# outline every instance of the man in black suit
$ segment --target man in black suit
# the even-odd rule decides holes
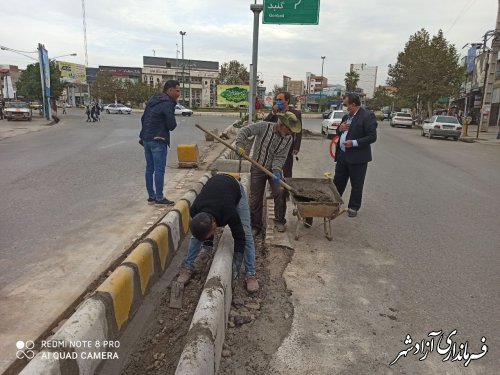
[[[342,195],[347,185],[349,179],[351,183],[351,193],[348,205],[348,217],[355,217],[361,205],[363,188],[368,164],[372,159],[371,150],[371,144],[375,142],[377,138],[377,121],[373,114],[361,107],[361,103],[358,95],[353,93],[347,93],[343,99],[343,105],[347,108],[348,114],[343,117],[341,124],[336,131],[340,138],[336,146],[336,162],[335,175],[333,181],[340,195]]]

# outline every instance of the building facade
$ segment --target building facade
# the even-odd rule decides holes
[[[170,79],[178,79],[181,85],[181,94],[178,100],[181,104],[192,107],[214,107],[216,104],[216,86],[219,73],[219,62],[212,61],[192,60],[185,60],[174,58],[143,56],[142,80],[152,86]]]
[[[377,73],[378,67],[376,66],[369,66],[366,64],[350,64],[350,72],[356,72],[359,76],[359,80],[357,84],[357,87],[362,89],[365,94],[367,99],[372,99],[374,95],[376,86]]]
[[[309,94],[319,93],[322,89],[328,86],[328,79],[324,77],[312,74],[311,72],[307,72],[306,75],[306,93]]]
[[[300,96],[304,95],[305,91],[305,82],[302,80],[290,80],[288,83],[288,90],[292,96]]]

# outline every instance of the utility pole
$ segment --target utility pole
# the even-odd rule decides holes
[[[178,55],[180,51],[178,49],[178,44],[176,44],[176,63],[175,76],[174,74],[175,78],[176,80],[177,78],[178,62]]]
[[[324,79],[323,74],[324,61],[326,57],[327,56],[321,56],[322,61],[321,76],[321,83],[320,96],[318,104],[318,112],[321,112],[321,104],[323,89],[323,83]]]
[[[183,103],[181,104],[185,105],[185,70],[184,51],[184,44],[183,40],[185,35],[186,35],[186,32],[180,31],[181,38],[182,60],[182,97],[183,97],[182,101]]]
[[[263,9],[263,4],[257,4],[255,3],[250,5],[250,9],[254,15],[253,41],[252,56],[252,66],[250,80],[250,95],[248,108],[249,116],[249,123],[252,123],[254,121],[255,113],[256,89],[257,73],[258,47],[259,27],[259,16]]]
[[[481,110],[480,123],[479,128],[485,133],[488,129],[490,117],[492,101],[493,86],[495,81],[496,70],[498,53],[500,49],[500,0],[499,1],[499,6],[497,9],[497,14],[495,30],[493,31],[493,35],[491,51],[489,53],[489,59],[483,95],[483,101]],[[486,42],[486,35],[485,33],[484,49]],[[497,138],[500,139],[500,129]]]

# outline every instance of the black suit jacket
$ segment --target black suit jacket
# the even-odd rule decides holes
[[[377,137],[377,122],[375,116],[370,112],[363,108],[359,108],[350,125],[347,135],[346,140],[357,140],[358,147],[346,148],[346,152],[344,154],[344,158],[347,163],[355,164],[366,163],[372,160],[371,149],[370,145],[376,141]],[[336,155],[340,154],[340,138],[336,148]],[[347,121],[348,115],[344,115],[342,122]],[[337,133],[340,137],[341,133],[337,128]]]

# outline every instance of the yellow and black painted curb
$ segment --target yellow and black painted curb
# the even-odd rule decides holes
[[[189,210],[195,199],[211,176],[208,172],[185,194],[143,240],[135,247],[124,261],[111,273],[97,289],[93,295],[83,302],[75,312],[56,333],[53,337],[69,338],[74,341],[86,341],[96,338],[103,341],[109,341],[118,338],[132,318],[146,295],[155,281],[161,277],[169,265],[189,231]],[[50,356],[43,355],[43,351],[37,354],[23,370],[20,374],[65,374],[68,367],[68,361],[72,362],[70,367],[78,367],[78,373],[93,373],[102,360],[98,355],[95,359],[55,359]],[[95,348],[96,352],[103,349]]]

